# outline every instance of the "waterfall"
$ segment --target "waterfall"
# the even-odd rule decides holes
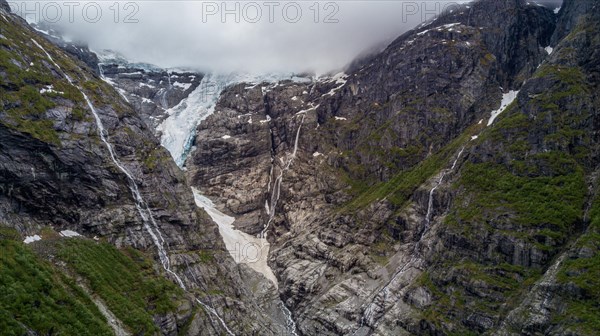
[[[169,257],[165,247],[166,244],[159,227],[154,218],[150,209],[141,194],[133,176],[122,164],[118,159],[112,145],[108,139],[108,133],[105,129],[100,117],[88,96],[62,69],[53,59],[49,53],[36,41],[32,39],[35,45],[41,49],[52,63],[60,70],[71,85],[78,89],[83,96],[87,104],[94,116],[101,140],[109,151],[110,157],[113,162],[122,173],[126,176],[129,183],[129,187],[135,202],[136,208],[142,220],[145,229],[151,237],[154,244],[157,248],[160,261],[165,271],[173,276],[180,287],[187,292],[185,285],[179,276],[171,268]],[[229,335],[234,335],[216,311],[196,298],[195,300],[207,311],[218,319]]]
[[[270,204],[265,200],[265,209],[269,218],[259,236],[260,240],[266,240],[267,231],[275,217],[276,207],[280,197],[281,187],[284,173],[289,169],[297,154],[301,129],[306,115],[304,112],[296,133],[293,151],[287,161],[288,162],[280,161],[284,164],[280,169],[279,173],[274,182],[271,189],[271,185],[273,170],[273,164],[269,174],[269,181],[268,190],[271,191]],[[297,327],[291,312],[281,300],[280,304],[280,308],[286,320],[286,326],[291,335],[297,336]]]
[[[273,186],[271,196],[271,201],[268,207],[269,211],[268,212],[269,217],[268,220],[260,234],[260,238],[266,239],[266,233],[271,224],[274,219],[276,211],[276,207],[280,197],[281,186],[283,178],[283,174],[288,170],[295,158],[297,154],[300,132],[306,115],[302,113],[302,118],[298,127],[296,134],[293,152],[291,154],[287,162],[283,162],[283,165],[280,170],[279,174],[275,180]]]
[[[370,319],[375,321],[377,314],[381,312],[381,309],[378,309],[381,303],[386,301],[390,294],[390,287],[411,267],[418,267],[417,263],[422,260],[420,257],[419,247],[424,236],[429,230],[433,214],[433,197],[435,192],[442,183],[447,174],[453,172],[466,147],[462,147],[452,165],[451,168],[444,170],[436,184],[429,192],[428,205],[425,221],[425,225],[422,230],[418,240],[411,250],[411,257],[391,279],[377,294],[365,310],[361,319],[359,329],[364,326],[366,321]]]
[[[450,169],[443,172],[440,178],[435,186],[430,190],[429,195],[427,212],[425,218],[426,224],[423,230],[423,235],[427,231],[431,223],[433,212],[433,198],[435,190],[443,183],[443,180],[448,173],[453,171],[459,159],[464,151],[465,147],[462,147],[457,156]],[[423,236],[418,240],[420,241]]]
[[[283,314],[286,319],[286,326],[289,332],[294,336],[298,336],[297,331],[296,333],[297,327],[295,322],[293,319],[292,314],[291,312],[283,302],[284,301],[280,301],[280,309],[282,310]]]
[[[130,103],[129,99],[127,97],[127,92],[119,87],[115,82],[108,78],[104,76],[104,68],[103,70],[104,63],[98,63],[98,67],[101,79],[116,89],[116,90],[119,94],[126,102]]]

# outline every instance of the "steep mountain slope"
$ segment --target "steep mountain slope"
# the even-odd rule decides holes
[[[195,151],[185,165],[192,184],[214,199],[221,210],[236,216],[236,227],[253,234],[266,233],[271,245],[270,264],[278,278],[280,293],[293,313],[302,335],[476,334],[481,333],[516,334],[597,334],[594,280],[596,258],[595,200],[598,135],[597,64],[598,7],[594,2],[566,1],[559,13],[523,0],[481,0],[441,17],[398,38],[386,50],[344,73],[307,84],[284,82],[274,85],[238,85],[225,90],[213,114],[199,125]]]
[[[100,54],[98,67],[103,77],[121,92],[149,126],[155,129],[168,116],[167,111],[181,103],[186,98],[199,86],[204,76],[200,73],[169,70],[160,68],[149,64],[131,63],[122,56],[110,51],[105,51]]]
[[[15,254],[3,255],[2,284],[23,301],[23,305],[4,305],[10,298],[2,298],[3,334],[20,333],[12,328],[17,325],[24,330],[43,333],[53,330],[61,330],[69,334],[83,334],[86,324],[67,329],[57,320],[27,319],[31,309],[45,305],[47,301],[40,301],[49,291],[56,302],[71,302],[65,311],[77,310],[95,318],[86,331],[107,330],[106,317],[112,314],[122,322],[126,333],[197,334],[222,334],[229,329],[238,334],[271,334],[283,329],[264,313],[242,279],[241,272],[226,251],[215,225],[197,206],[181,172],[140,117],[113,88],[103,81],[89,68],[46,41],[21,19],[3,9],[0,13],[0,99],[2,106],[0,113],[0,225],[17,230],[6,235],[7,248],[15,249]],[[37,277],[34,270],[39,267],[44,277],[38,285],[19,290],[18,284],[27,279],[24,273]],[[15,246],[15,234],[42,239],[27,246]],[[86,237],[69,238],[74,231]],[[74,299],[64,299],[70,292]],[[111,314],[98,315],[106,309]]]
[[[0,333],[247,335],[449,335],[456,334],[541,335],[598,335],[600,204],[598,197],[599,132],[600,8],[595,1],[565,0],[559,13],[525,0],[478,0],[402,35],[383,51],[338,74],[308,82],[246,83],[232,85],[223,91],[213,113],[197,126],[192,154],[185,163],[187,180],[154,135],[158,105],[174,110],[201,80],[186,73],[184,89],[166,103],[158,92],[172,76],[131,66],[107,65],[106,82],[76,54],[58,49],[2,7],[0,22],[0,157],[0,244],[6,253],[0,255]],[[219,210],[236,217],[235,227],[270,241],[269,265],[277,277],[279,294],[288,309],[278,307],[272,283],[243,264],[237,266],[206,213],[196,207],[187,181],[214,201]],[[290,310],[292,319],[281,325]]]

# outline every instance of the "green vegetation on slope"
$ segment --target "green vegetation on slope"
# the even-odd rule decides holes
[[[553,173],[549,176],[523,176],[512,173],[505,166],[489,162],[485,163],[467,163],[461,171],[461,177],[460,184],[469,191],[470,203],[464,207],[457,205],[455,213],[449,219],[449,223],[456,224],[479,223],[493,220],[502,221],[492,218],[502,212],[513,225],[545,227],[551,230],[565,234],[571,230],[573,225],[582,219],[583,204],[586,190],[583,169],[561,152],[550,152],[531,156],[532,161],[538,159],[551,166],[553,161],[562,163],[553,169]],[[534,169],[534,165],[531,161],[527,167]]]
[[[159,331],[153,322],[153,315],[166,313],[176,310],[175,302],[183,296],[182,291],[174,284],[155,272],[154,263],[138,251],[131,248],[119,250],[107,243],[98,243],[83,239],[68,239],[60,242],[58,256],[62,260],[80,276],[86,280],[90,289],[97,295],[102,298],[112,312],[135,334],[150,334]]]
[[[83,291],[70,279],[58,272],[47,262],[36,256],[29,247],[18,241],[18,235],[15,230],[0,228],[0,292],[2,297],[0,301],[0,335],[26,335],[30,330],[39,335],[112,335],[112,331],[95,305]]]
[[[183,298],[183,292],[174,284],[156,272],[152,260],[133,248],[120,250],[109,244],[96,242],[81,238],[57,238],[55,233],[44,235],[44,239],[31,245],[23,245],[18,234],[12,229],[0,228],[0,292],[2,296],[0,303],[0,335],[23,335],[29,330],[41,335],[112,335],[112,331],[101,313],[86,293],[70,277],[76,278],[94,294],[99,297],[133,335],[148,335],[160,332],[153,320],[154,315],[174,312],[177,307],[176,303]]]
[[[60,145],[60,137],[54,126],[53,120],[46,115],[47,111],[58,106],[63,106],[70,110],[73,119],[80,120],[84,119],[83,110],[83,98],[80,92],[59,75],[54,74],[49,68],[50,62],[45,54],[33,43],[32,38],[45,45],[43,39],[27,29],[21,29],[10,16],[0,18],[0,25],[2,33],[0,40],[0,90],[1,122],[7,126],[45,142],[56,145]],[[60,55],[56,57],[59,62],[68,68],[74,68],[74,64]]]
[[[576,247],[579,252],[577,258],[572,257],[564,261],[558,275],[558,282],[565,285],[570,284],[575,285],[578,291],[564,296],[565,311],[554,316],[554,322],[563,324],[580,334],[587,335],[596,335],[600,329],[600,218],[600,199],[597,198],[590,213],[590,226],[588,230],[580,239]]]
[[[428,157],[416,166],[397,174],[388,181],[379,183],[370,187],[353,184],[353,192],[357,195],[350,203],[345,206],[344,210],[354,210],[363,208],[376,201],[386,198],[393,204],[399,207],[404,206],[415,190],[430,178],[450,164],[454,155],[457,155],[462,145],[466,144],[471,135],[473,135],[476,127],[471,127],[449,144],[436,153]],[[352,185],[352,181],[348,182]]]
[[[580,69],[547,65],[542,66],[532,80],[551,86],[538,93],[529,93],[525,101],[515,102],[501,115],[493,126],[484,130],[474,144],[469,160],[460,168],[459,179],[453,187],[455,193],[445,224],[448,237],[467,247],[457,247],[444,253],[435,269],[443,270],[445,276],[432,271],[422,283],[442,305],[437,304],[424,310],[424,318],[447,332],[466,332],[474,329],[468,320],[456,321],[453,315],[478,316],[492,325],[522,300],[522,296],[539,278],[548,265],[582,227],[587,189],[586,176],[590,173],[591,137],[588,131],[590,112],[590,90]],[[594,334],[592,330],[599,330],[597,319],[599,311],[597,294],[600,263],[594,258],[569,260],[560,276],[563,282],[573,282],[586,293],[583,297],[569,299],[567,311],[560,313],[561,325],[568,325],[585,334]],[[600,236],[588,240],[597,243]],[[448,283],[448,273],[453,280]]]

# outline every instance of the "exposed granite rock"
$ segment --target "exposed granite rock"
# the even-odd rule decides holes
[[[552,46],[556,45],[571,32],[577,25],[580,19],[592,10],[593,7],[598,5],[595,1],[587,0],[563,0],[563,3],[558,14],[557,26],[552,37]]]
[[[318,79],[312,83],[281,83],[277,85],[240,85],[225,90],[213,115],[199,125],[196,149],[186,164],[191,183],[216,200],[219,208],[237,217],[236,227],[256,235],[269,223],[268,238],[271,243],[270,264],[279,279],[280,294],[293,313],[302,335],[392,335],[496,332],[528,287],[514,285],[542,279],[537,272],[548,270],[559,252],[568,248],[569,234],[552,235],[547,224],[528,227],[517,220],[518,214],[500,207],[481,210],[483,218],[453,227],[457,209],[470,206],[475,196],[466,191],[463,178],[472,164],[506,164],[523,158],[515,153],[524,133],[534,156],[550,149],[572,153],[576,146],[589,143],[577,138],[552,145],[546,139],[555,129],[541,126],[516,134],[505,121],[485,130],[485,122],[499,105],[501,90],[522,89],[506,118],[518,112],[534,117],[543,111],[535,97],[561,89],[554,86],[568,79],[541,79],[554,64],[582,67],[590,83],[596,76],[597,59],[595,47],[589,50],[591,35],[583,32],[578,40],[559,39],[551,56],[545,51],[555,31],[556,17],[549,9],[520,0],[500,1],[483,0],[463,7],[400,37],[381,53],[354,65],[347,74]],[[562,98],[555,101],[565,113],[547,121],[575,127],[596,139],[594,101]],[[399,196],[394,192],[430,164],[437,161],[437,167]],[[575,216],[563,225],[578,233],[585,224]],[[538,175],[550,176],[556,172],[540,158]],[[277,203],[272,196],[277,178],[283,170],[281,186]],[[533,326],[547,325],[551,319],[532,320]],[[551,289],[543,287],[541,298],[552,297]],[[593,168],[595,161],[580,160],[578,164]],[[287,165],[294,152],[298,133],[298,149],[291,164]],[[552,331],[558,335],[565,328],[556,325]],[[565,121],[580,114],[583,121]],[[568,57],[567,50],[582,50]],[[383,190],[382,196],[368,196]]]
[[[272,248],[269,262],[279,281],[279,295],[290,309],[302,335],[436,335],[473,333],[522,334],[586,334],[593,322],[573,309],[572,302],[597,302],[597,290],[579,277],[589,271],[574,262],[596,259],[599,247],[594,242],[599,211],[595,209],[599,147],[598,88],[600,32],[597,6],[577,7],[574,1],[566,1],[555,28],[556,17],[549,9],[519,0],[482,0],[445,15],[398,38],[383,52],[357,63],[348,73],[322,78],[309,83],[241,84],[225,90],[213,114],[199,125],[194,152],[186,164],[189,182],[217,201],[218,208],[237,217],[236,226],[251,235],[266,232]],[[279,334],[282,319],[272,287],[248,267],[234,265],[206,214],[196,209],[184,177],[152,135],[152,118],[185,96],[189,88],[171,98],[158,93],[163,87],[143,91],[138,84],[168,80],[168,74],[112,65],[104,69],[127,92],[153,101],[153,107],[138,106],[141,118],[93,73],[64,66],[79,82],[93,81],[84,88],[92,96],[120,158],[132,173],[166,237],[174,269],[182,274],[187,288],[214,306],[237,334]],[[37,118],[50,119],[59,142],[48,141],[45,134],[27,132],[6,113],[19,102],[3,100],[3,123],[0,127],[0,220],[29,235],[46,226],[74,229],[88,236],[99,235],[117,244],[153,251],[153,244],[143,229],[124,176],[111,163],[90,118],[71,119],[78,102],[54,97],[56,105]],[[185,323],[189,334],[222,334],[222,328],[202,309],[192,318],[190,300],[180,304],[180,313],[155,317],[165,334],[174,334]],[[502,90],[521,89],[516,100],[491,127],[484,127],[490,112],[498,107]],[[61,74],[47,61],[37,59],[55,79]],[[551,56],[544,48],[554,46]]]
[[[10,5],[8,4],[6,0],[0,0],[0,8],[8,13],[12,12],[11,11]]]
[[[121,93],[151,128],[156,129],[161,122],[168,117],[167,110],[179,104],[193,92],[200,85],[204,75],[196,72],[173,71],[146,64],[130,63],[120,57],[103,56],[99,66],[103,76],[109,80]]]
[[[236,334],[278,334],[282,327],[256,305],[254,295],[246,285],[219,236],[217,228],[205,212],[197,208],[183,174],[154,136],[153,131],[118,93],[81,62],[44,40],[21,19],[12,14],[0,19],[3,34],[7,40],[2,49],[14,66],[2,68],[0,123],[0,218],[2,225],[14,228],[24,235],[36,234],[45,228],[74,230],[85,236],[105,239],[119,247],[129,245],[155,256],[156,246],[143,226],[144,220],[137,210],[127,177],[115,164],[99,136],[97,124],[81,93],[66,80],[66,74],[88,95],[105,128],[105,135],[111,143],[120,162],[132,175],[164,238],[172,269],[180,275],[188,290],[218,312]],[[155,321],[167,335],[176,334],[188,323],[188,335],[221,335],[225,330],[206,310],[199,308],[196,314],[166,315],[156,316]],[[198,304],[190,293],[187,302],[181,302],[181,309]],[[24,84],[18,75],[29,72],[35,75]]]

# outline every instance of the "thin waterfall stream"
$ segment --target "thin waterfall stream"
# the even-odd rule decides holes
[[[275,210],[280,197],[280,192],[281,186],[283,179],[283,174],[288,170],[295,158],[297,154],[299,140],[300,136],[301,129],[305,118],[305,114],[302,114],[302,118],[297,130],[295,138],[294,148],[288,161],[284,163],[280,170],[279,174],[275,180],[271,189],[269,184],[269,189],[272,190],[270,199],[271,199],[270,204],[265,204],[265,207],[268,213],[268,220],[260,234],[260,238],[266,239],[266,234],[275,216]]]
[[[159,258],[163,267],[166,272],[174,277],[180,288],[189,293],[185,285],[177,273],[171,270],[170,260],[165,246],[166,244],[159,227],[154,218],[150,209],[140,193],[139,188],[132,175],[122,164],[118,159],[112,145],[108,139],[108,133],[104,127],[100,117],[88,96],[62,69],[53,59],[49,53],[36,41],[32,39],[33,43],[43,51],[51,62],[61,71],[70,84],[77,88],[83,96],[88,106],[93,113],[101,140],[109,151],[110,157],[113,162],[122,173],[126,176],[129,183],[129,187],[135,202],[136,208],[142,219],[145,230],[147,231],[158,251]],[[229,335],[234,335],[220,316],[213,308],[200,301],[195,297],[195,301],[203,307],[208,312],[216,317]]]
[[[296,157],[297,153],[301,130],[306,116],[306,114],[302,112],[302,117],[296,133],[293,151],[286,162],[282,161],[283,163],[278,175],[274,181],[272,188],[271,186],[273,167],[272,165],[269,177],[269,182],[268,189],[271,193],[270,202],[265,202],[265,208],[268,215],[268,219],[263,229],[259,235],[259,238],[266,241],[267,230],[268,230],[273,220],[274,220],[276,207],[280,197],[281,186],[284,174],[290,167]],[[283,301],[281,301],[279,305],[286,320],[286,326],[291,335],[297,336],[297,326],[292,314]]]
[[[433,201],[435,192],[443,182],[446,175],[454,170],[465,149],[464,145],[459,152],[451,167],[443,171],[438,180],[429,192],[428,202],[428,206],[425,218],[425,224],[416,243],[411,250],[411,257],[381,290],[375,296],[372,302],[368,305],[363,314],[359,328],[362,328],[368,319],[375,320],[375,316],[378,312],[378,303],[384,302],[389,298],[391,285],[411,267],[415,266],[421,259],[419,249],[421,242],[425,235],[429,230],[434,210]]]

